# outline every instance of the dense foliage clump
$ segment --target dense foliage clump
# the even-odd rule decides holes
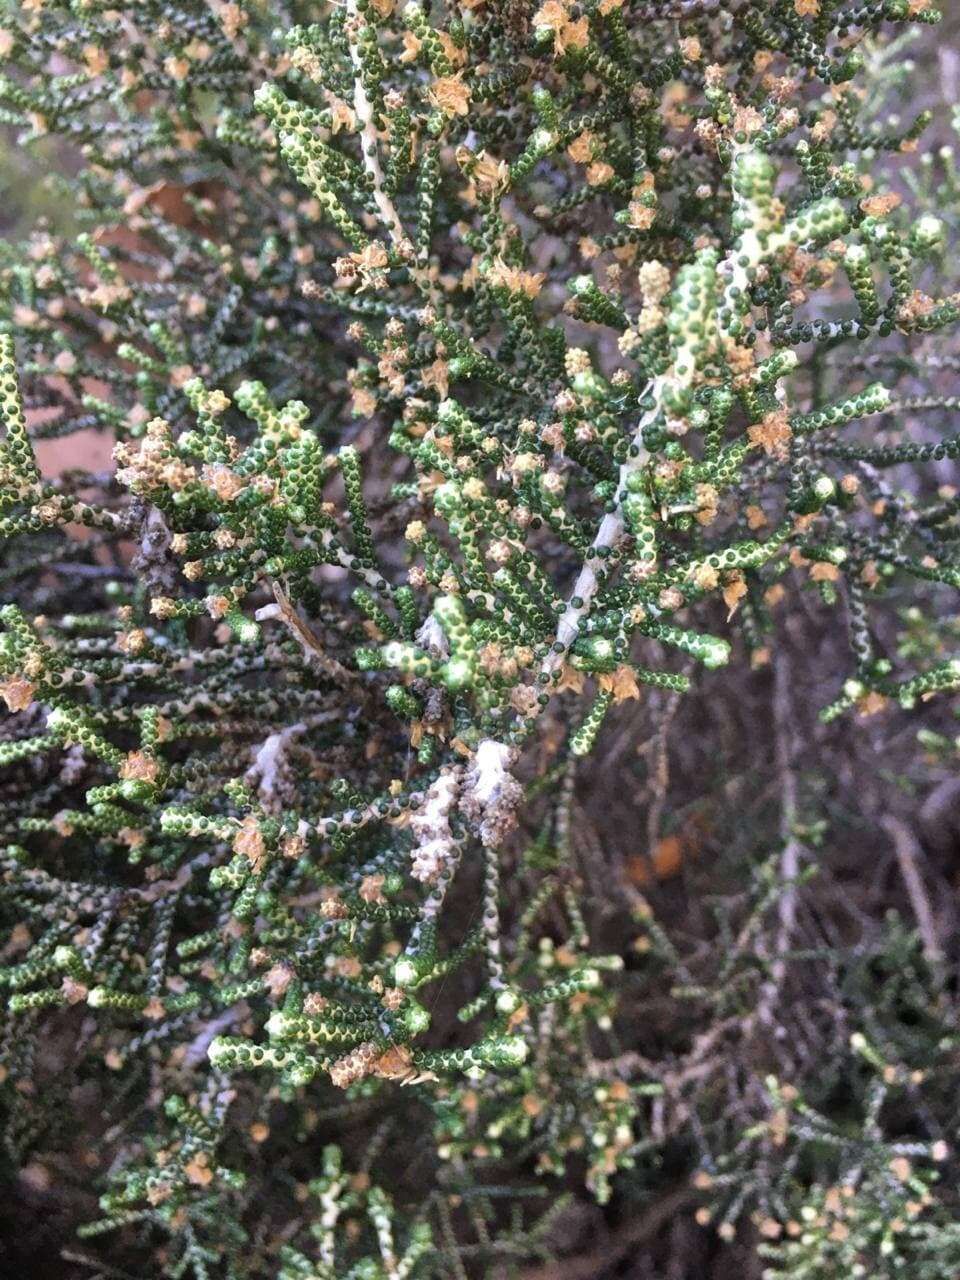
[[[887,818],[919,936],[892,918],[872,929],[805,900],[820,829],[796,769],[798,632],[818,613],[813,690],[823,726],[906,710],[960,687],[948,602],[960,584],[960,498],[948,482],[960,439],[947,430],[960,303],[950,259],[960,191],[936,112],[889,118],[885,95],[913,83],[909,40],[940,16],[926,0],[464,0],[442,4],[34,0],[0,12],[2,122],[46,170],[47,212],[0,244],[0,533],[3,539],[0,918],[4,1159],[46,1193],[82,1132],[87,1151],[64,1257],[85,1274],[280,1280],[506,1274],[560,1252],[589,1195],[615,1217],[663,1204],[769,1277],[942,1276],[960,1263],[949,1177],[958,1041],[939,911],[928,903],[909,827]],[[737,822],[679,812],[665,847],[666,735],[685,700],[719,708],[735,674],[772,668],[776,821],[754,812],[756,843],[692,948],[641,892],[711,837],[741,849],[749,802],[728,792]],[[631,860],[598,852],[577,797],[633,788],[638,744],[656,785],[632,810]],[[951,758],[949,727],[925,727],[931,769]],[[794,1034],[823,1054],[790,1057]]]

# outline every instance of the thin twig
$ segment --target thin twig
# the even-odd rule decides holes
[[[669,1221],[691,1206],[696,1197],[696,1191],[688,1185],[682,1185],[673,1189],[657,1200],[644,1212],[634,1217],[613,1234],[610,1239],[590,1252],[522,1272],[522,1280],[597,1280],[631,1254],[641,1243],[657,1234]]]
[[[763,987],[757,1011],[757,1022],[769,1025],[773,1020],[775,1006],[786,976],[786,956],[790,950],[797,917],[796,881],[799,873],[803,847],[795,834],[799,810],[798,785],[793,763],[793,717],[790,697],[791,677],[789,661],[782,647],[776,657],[774,668],[773,718],[775,757],[780,799],[780,836],[782,844],[778,870],[782,888],[778,900],[778,925],[769,977]]]
[[[919,866],[919,862],[923,855],[918,841],[906,824],[895,815],[885,814],[881,819],[881,825],[891,838],[900,870],[917,924],[925,958],[932,967],[938,967],[943,963],[944,953],[940,942],[935,918]]]
[[[313,631],[301,617],[279,583],[273,581],[272,586],[276,605],[259,609],[255,615],[258,621],[278,617],[288,628],[301,646],[306,657],[338,684],[357,682],[357,674],[349,670],[325,652]]]
[[[794,720],[790,703],[791,674],[786,651],[780,650],[775,661],[774,717],[776,761],[781,790],[780,834],[784,844],[780,859],[780,877],[785,887],[778,904],[780,926],[776,944],[777,958],[773,967],[773,979],[778,986],[782,984],[785,968],[784,956],[789,949],[796,923],[797,907],[795,884],[799,872],[802,847],[795,834],[799,813],[798,786],[793,764],[793,728]]]
[[[372,104],[364,86],[362,61],[355,37],[357,25],[361,20],[357,0],[346,0],[348,45],[354,73],[353,107],[360,130],[361,153],[364,166],[372,182],[372,194],[381,221],[399,255],[406,261],[410,277],[422,292],[435,304],[440,300],[437,291],[426,270],[413,262],[414,248],[404,229],[394,202],[386,191],[384,174],[380,158],[379,137]]]

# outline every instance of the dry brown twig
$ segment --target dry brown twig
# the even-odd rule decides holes
[[[891,838],[898,864],[917,924],[925,959],[934,968],[941,966],[945,958],[935,917],[919,865],[923,855],[919,843],[913,833],[900,818],[892,814],[884,814],[880,824]]]

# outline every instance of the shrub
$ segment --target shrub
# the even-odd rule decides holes
[[[888,34],[939,16],[924,0],[481,2],[426,7],[376,0],[331,5],[37,0],[2,18],[4,123],[54,169],[51,219],[2,249],[0,528],[7,546],[0,660],[6,810],[2,900],[9,1156],[22,1164],[38,1139],[82,1111],[74,1090],[91,1081],[108,1101],[105,1129],[89,1131],[102,1212],[80,1235],[122,1230],[114,1254],[167,1277],[451,1276],[546,1252],[563,1203],[521,1176],[578,1174],[601,1202],[648,1151],[649,1103],[664,1089],[631,1050],[625,949],[585,916],[572,852],[575,785],[591,785],[599,736],[643,698],[718,688],[730,659],[762,667],[777,644],[771,617],[809,584],[849,634],[848,669],[823,671],[825,720],[958,688],[957,659],[876,643],[889,598],[935,618],[939,588],[960,586],[953,491],[937,494],[935,464],[956,457],[960,438],[914,431],[917,414],[956,403],[940,394],[933,338],[960,319],[946,256],[947,226],[909,176],[931,115],[879,121]],[[851,1256],[882,1246],[888,1178],[874,1161]],[[807,1235],[775,1249],[774,1275],[830,1275],[830,1255]],[[818,1225],[837,1193],[789,1165],[798,1187]],[[800,881],[789,857],[774,866],[757,919]],[[634,899],[634,921],[684,970],[643,901]],[[47,1037],[71,1064],[62,1086],[42,1074]],[[50,442],[73,438],[80,451],[58,472]],[[389,1148],[432,1135],[409,1168]],[[82,464],[106,437],[117,467]]]

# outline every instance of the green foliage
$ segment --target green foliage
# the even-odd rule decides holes
[[[647,1176],[649,1111],[665,1087],[622,1047],[617,1021],[630,992],[622,951],[593,944],[571,851],[573,796],[619,703],[712,685],[742,648],[763,663],[784,583],[843,611],[851,655],[823,719],[893,700],[903,707],[960,686],[960,660],[938,644],[903,642],[895,665],[874,633],[909,588],[921,614],[960,582],[954,496],[931,493],[930,465],[957,457],[956,438],[911,438],[915,413],[946,408],[929,354],[960,317],[945,278],[957,183],[939,215],[922,194],[933,163],[921,153],[910,202],[896,192],[931,119],[885,124],[858,80],[882,79],[885,37],[939,17],[930,4],[879,2],[414,4],[359,0],[329,6],[146,0],[131,6],[51,0],[3,14],[0,118],[22,149],[61,139],[71,158],[48,184],[80,230],[0,244],[0,530],[5,544],[0,689],[10,713],[0,750],[6,790],[0,899],[6,1088],[32,1079],[37,1040],[63,1019],[91,1076],[113,1071],[130,1105],[114,1122],[122,1139],[87,1237],[122,1228],[162,1277],[414,1277],[544,1254],[551,1221],[502,1169],[580,1180],[604,1203],[622,1176]],[[772,1276],[883,1274],[957,1257],[957,1233],[926,1209],[936,1193],[930,1171],[889,1172],[902,1147],[881,1144],[873,1102],[870,1157],[852,1178],[853,1201],[789,1161],[780,1200],[802,1227],[767,1248]],[[381,1189],[382,1120],[430,1137],[422,1169]],[[48,443],[92,428],[119,465],[50,471]],[[742,948],[724,965],[713,1009],[751,989],[757,955]],[[829,1146],[832,1124],[795,1104],[797,1117]],[[761,921],[785,885],[767,880],[751,919]],[[318,1117],[336,1119],[317,1174]]]

